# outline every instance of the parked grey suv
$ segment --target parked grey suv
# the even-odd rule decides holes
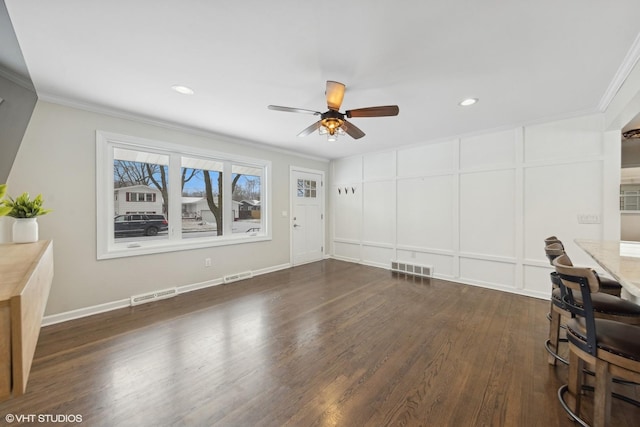
[[[120,237],[133,235],[156,236],[159,232],[168,230],[168,223],[164,215],[158,214],[126,214],[126,215],[117,215],[114,220],[114,227],[115,237]]]

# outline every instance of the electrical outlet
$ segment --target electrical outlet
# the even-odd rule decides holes
[[[204,263],[206,268],[207,267],[211,267],[212,263],[211,265],[211,258],[205,258]]]

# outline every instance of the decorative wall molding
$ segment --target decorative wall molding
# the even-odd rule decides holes
[[[545,299],[550,295],[549,273],[551,269],[540,246],[544,236],[560,233],[576,262],[587,263],[589,258],[571,242],[582,235],[597,239],[610,221],[611,210],[603,204],[606,178],[620,172],[614,165],[607,163],[608,154],[604,139],[601,113],[491,134],[397,149],[395,154],[355,156],[332,161],[332,188],[340,188],[355,182],[363,184],[362,199],[352,200],[332,194],[331,236],[332,256],[336,259],[389,269],[387,264],[390,259],[434,266],[433,277]],[[600,214],[601,224],[585,224],[575,219],[588,212]],[[568,191],[570,202],[558,205],[551,214],[547,204],[565,200]]]

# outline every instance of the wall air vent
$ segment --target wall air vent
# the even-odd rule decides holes
[[[406,262],[392,261],[391,264],[391,271],[404,274],[422,277],[432,277],[433,271],[433,267],[429,266],[407,263]]]
[[[159,290],[144,294],[133,296],[130,297],[130,305],[134,306],[150,302],[168,298],[172,297],[178,294],[177,288],[169,288],[171,289]]]
[[[223,277],[223,283],[226,284],[241,280],[248,279],[253,277],[253,273],[251,271],[247,271],[245,272],[237,273],[228,275]]]

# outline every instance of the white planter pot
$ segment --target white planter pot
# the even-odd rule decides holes
[[[14,243],[30,243],[38,241],[38,227],[37,218],[15,218],[12,230]]]

